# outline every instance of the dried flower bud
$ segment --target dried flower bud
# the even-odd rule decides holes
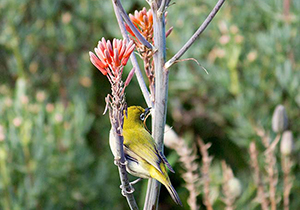
[[[228,190],[230,195],[234,198],[236,198],[241,195],[242,191],[242,187],[240,182],[239,179],[238,179],[234,177],[232,178],[228,181]]]
[[[273,112],[272,123],[272,128],[274,132],[279,133],[280,133],[287,129],[288,125],[288,119],[286,111],[284,106],[282,105],[278,105],[275,109],[274,114]]]
[[[169,148],[176,148],[177,144],[178,146],[178,141],[179,137],[178,136],[175,132],[170,126],[166,125],[165,128],[164,140],[164,144]]]
[[[291,154],[293,151],[294,145],[293,136],[292,132],[288,130],[283,133],[280,146],[280,150],[282,155],[287,156],[291,155]]]

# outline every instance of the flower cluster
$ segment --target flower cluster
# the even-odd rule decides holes
[[[152,43],[153,37],[153,17],[152,10],[148,10],[148,12],[145,7],[140,11],[135,10],[134,15],[130,14],[129,15],[130,18],[132,22],[143,36],[145,37],[148,42]],[[132,31],[126,23],[126,28],[129,33],[134,37],[135,37],[134,33]],[[138,40],[139,39],[136,39],[139,44],[140,44]]]
[[[103,75],[107,76],[110,82],[116,82],[117,78],[119,80],[121,76],[123,71],[123,67],[127,64],[129,58],[135,47],[133,41],[128,42],[124,40],[113,39],[112,44],[109,40],[107,41],[104,39],[106,38],[102,38],[100,42],[99,40],[97,47],[93,50],[95,50],[96,56],[93,52],[89,52],[90,58],[90,59],[93,64]]]

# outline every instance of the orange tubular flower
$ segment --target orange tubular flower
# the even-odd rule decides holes
[[[145,7],[140,11],[135,11],[134,15],[130,14],[129,15],[130,18],[133,23],[139,31],[147,40],[147,41],[152,43],[153,35],[153,17],[152,10],[148,10],[148,12]],[[135,37],[134,33],[131,30],[127,24],[126,23],[126,28],[129,33],[134,37]],[[137,38],[136,40],[138,41]]]
[[[147,11],[145,7],[140,11],[135,10],[134,15],[130,14],[129,15],[130,18],[132,22],[141,34],[145,37],[148,42],[153,43],[153,17],[152,10],[150,9]],[[135,35],[127,24],[125,25],[126,29],[131,35],[131,36],[135,38],[136,45],[142,45],[139,41],[135,36]],[[166,38],[170,34],[173,28],[172,26],[166,33]],[[167,15],[167,11],[165,14],[165,18]],[[165,22],[166,24],[166,19]]]
[[[95,50],[96,56],[93,52],[89,52],[90,58],[90,59],[93,64],[103,75],[107,76],[110,82],[116,82],[117,79],[121,76],[123,71],[123,67],[127,64],[129,58],[135,47],[135,46],[132,40],[128,43],[126,40],[121,40],[115,39],[114,38],[112,44],[109,40],[107,41],[104,39],[106,38],[102,38],[100,42],[99,40],[97,47],[93,50]]]

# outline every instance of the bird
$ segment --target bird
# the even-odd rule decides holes
[[[139,106],[130,106],[124,114],[123,135],[124,140],[123,145],[124,155],[127,162],[126,167],[127,172],[134,176],[147,179],[154,178],[165,186],[175,203],[182,206],[182,203],[180,199],[178,194],[175,189],[172,185],[166,169],[166,166],[171,172],[175,173],[173,169],[162,152],[158,150],[157,145],[151,135],[146,128],[145,123],[146,119],[150,114],[150,108],[145,109]],[[116,142],[115,135],[112,128],[110,132],[109,142],[112,153],[116,158]]]

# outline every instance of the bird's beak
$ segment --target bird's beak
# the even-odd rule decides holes
[[[146,117],[145,120],[147,117],[150,113],[151,107],[149,107],[145,109],[144,113]]]
[[[146,108],[144,112],[145,118],[143,123],[145,128],[146,128],[149,133],[152,133],[150,131],[147,127],[146,122],[147,118],[151,115],[150,114],[151,107],[147,107],[149,108]]]

